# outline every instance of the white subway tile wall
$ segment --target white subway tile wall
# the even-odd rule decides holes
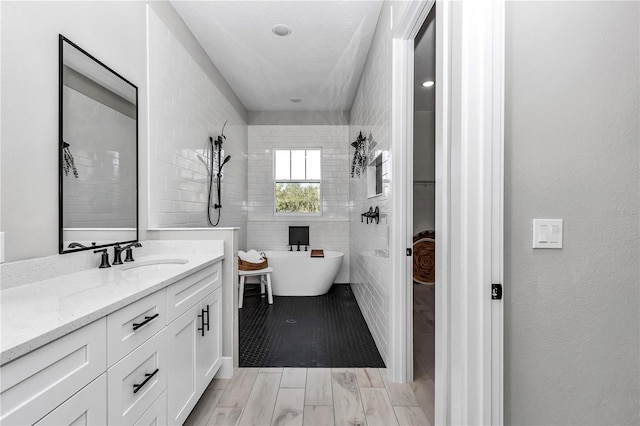
[[[149,224],[150,228],[175,227],[207,227],[207,208],[208,186],[207,170],[196,154],[202,154],[210,135],[215,139],[221,132],[224,121],[228,121],[224,132],[223,157],[231,154],[231,161],[224,166],[222,181],[222,213],[219,227],[240,227],[240,248],[244,247],[247,225],[247,126],[242,116],[238,113],[157,15],[150,9],[148,30],[149,54],[149,183],[150,199]],[[211,209],[214,224],[219,211]],[[212,201],[216,201],[214,176]]]
[[[248,130],[249,148],[249,166],[248,197],[249,201],[247,247],[263,250],[288,250],[288,226],[310,226],[310,242],[312,247],[340,251],[345,254],[336,282],[349,283],[349,125],[251,125]],[[290,148],[322,148],[322,215],[275,215],[275,200],[273,150]]]
[[[389,249],[389,203],[391,171],[390,166],[391,156],[385,154],[386,162],[383,166],[383,194],[377,197],[367,198],[367,180],[365,176],[350,178],[350,249],[351,283],[356,298],[382,357],[387,362],[388,327],[390,274]],[[350,141],[354,141],[360,131],[377,144],[375,150],[388,152],[390,148],[391,49],[390,20],[389,6],[385,4],[382,9],[374,37],[351,111]],[[380,224],[364,224],[359,216],[370,208],[380,208]],[[353,148],[349,153],[353,156]]]
[[[68,228],[136,228],[136,133],[135,120],[130,117],[67,86],[64,86],[65,118],[63,125],[64,140],[68,143],[78,175],[74,176],[72,169],[63,177],[64,213],[63,227]]]

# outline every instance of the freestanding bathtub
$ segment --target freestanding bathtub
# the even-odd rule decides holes
[[[271,275],[272,291],[275,296],[315,296],[327,293],[337,276],[344,254],[337,251],[330,251],[324,250],[324,258],[310,258],[310,252],[284,251],[265,251],[269,266],[273,268]]]

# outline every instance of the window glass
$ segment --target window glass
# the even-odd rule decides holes
[[[313,150],[276,150],[274,158],[275,162],[275,213],[312,214],[317,214],[321,212],[321,151],[317,149]]]
[[[306,176],[305,156],[306,150],[291,150],[291,180],[303,180],[307,179]]]
[[[320,150],[308,150],[306,158],[306,179],[315,179],[320,180],[321,176],[321,171]]]
[[[275,176],[276,180],[283,179],[290,180],[290,150],[276,150],[275,157]]]

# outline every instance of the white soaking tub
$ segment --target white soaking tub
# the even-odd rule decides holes
[[[269,266],[273,268],[271,275],[272,289],[273,294],[279,296],[315,296],[327,293],[336,278],[344,256],[342,252],[325,250],[323,258],[310,257],[310,251],[265,251]]]

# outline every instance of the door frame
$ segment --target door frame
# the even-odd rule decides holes
[[[503,300],[491,300],[491,283],[503,284],[503,203],[504,63],[504,0],[471,0],[437,1],[436,14],[436,289],[435,424],[503,424]],[[397,24],[392,31],[392,78],[391,149],[393,177],[391,181],[391,207],[390,252],[392,272],[389,324],[389,373],[392,381],[409,382],[413,379],[413,332],[412,257],[405,254],[406,248],[412,247],[413,73],[414,39],[435,2],[431,0],[419,0],[405,3]]]

